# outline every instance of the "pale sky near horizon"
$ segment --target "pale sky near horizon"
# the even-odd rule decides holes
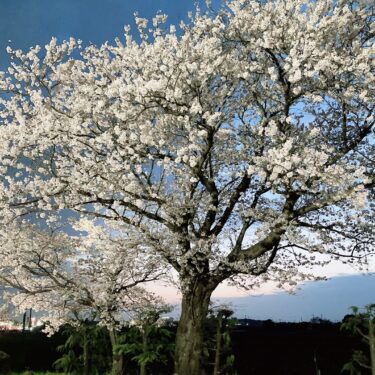
[[[0,70],[5,70],[9,63],[6,48],[9,44],[14,48],[26,49],[36,44],[43,46],[48,43],[52,36],[56,36],[61,41],[71,36],[83,40],[84,44],[91,42],[95,44],[100,44],[108,40],[112,42],[116,36],[123,36],[123,25],[130,24],[134,26],[134,12],[138,11],[141,17],[152,18],[159,9],[168,15],[170,23],[178,24],[181,19],[187,19],[187,12],[194,9],[194,0],[175,1],[165,0],[140,0],[134,1],[118,0],[0,0]],[[359,273],[352,268],[336,263],[324,269],[323,275],[331,277],[342,275],[354,275]],[[234,288],[222,286],[215,292],[214,297],[243,297],[247,294]],[[158,291],[164,295],[169,303],[177,303],[179,299],[176,289],[172,288],[163,289],[159,287]],[[264,287],[254,294],[275,294],[275,288],[271,285]],[[369,302],[375,302],[375,294],[368,293]],[[216,8],[221,1],[216,0],[212,2]],[[375,272],[375,267],[371,266],[370,271]],[[351,305],[348,297],[347,306]],[[341,301],[346,298],[341,296]],[[203,0],[199,3],[204,4]]]
[[[260,287],[250,291],[238,288],[234,286],[229,286],[225,283],[221,284],[213,293],[213,298],[219,299],[224,298],[239,298],[253,296],[272,295],[282,293],[283,289],[277,288],[276,284],[270,282]],[[322,268],[314,270],[314,274],[331,279],[337,277],[343,277],[362,276],[375,273],[374,259],[370,264],[367,272],[360,272],[357,268],[350,265],[345,265],[338,261],[334,261],[330,264]],[[157,282],[157,283],[147,286],[151,291],[162,294],[167,303],[175,304],[179,303],[181,297],[177,287],[172,286]],[[374,285],[374,290],[373,299],[375,303],[375,282]],[[307,282],[306,285],[312,283],[314,282]],[[374,282],[375,278],[371,280]]]

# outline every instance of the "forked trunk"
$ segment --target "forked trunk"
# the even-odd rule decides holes
[[[195,283],[191,289],[183,294],[181,315],[178,326],[176,339],[175,358],[175,375],[204,375],[205,373],[202,365],[203,335],[204,324],[207,316],[211,293],[216,288],[207,283],[200,281]]]
[[[112,364],[111,375],[123,375],[123,355],[115,352],[115,347],[118,343],[118,340],[117,333],[114,329],[110,329],[109,332],[110,339],[112,348]]]

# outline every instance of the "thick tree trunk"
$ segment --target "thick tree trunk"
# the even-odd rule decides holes
[[[203,333],[204,324],[206,319],[211,295],[215,287],[206,282],[199,281],[194,283],[192,288],[183,293],[181,315],[177,330],[175,354],[175,375],[204,375],[205,373],[202,367]]]
[[[123,375],[123,356],[124,355],[115,353],[114,349],[118,342],[117,333],[114,329],[110,329],[109,332],[110,339],[112,348],[112,364],[111,375]]]

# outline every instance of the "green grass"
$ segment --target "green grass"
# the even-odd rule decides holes
[[[68,375],[64,373],[48,372],[38,372],[30,371],[27,371],[23,372],[12,372],[8,374],[11,375]]]

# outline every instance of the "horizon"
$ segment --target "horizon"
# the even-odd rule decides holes
[[[341,322],[344,316],[351,313],[351,306],[363,307],[375,301],[374,283],[375,279],[375,272],[366,274],[337,276],[327,280],[317,281],[307,281],[296,290],[294,294],[275,288],[272,293],[263,293],[253,294],[243,291],[239,291],[237,296],[218,297],[213,295],[212,306],[225,305],[234,310],[233,316],[239,319],[247,319],[264,321],[270,319],[275,322],[284,322],[288,323],[308,322],[315,317],[326,319],[332,322]],[[166,301],[174,307],[171,313],[163,314],[166,316],[170,316],[177,320],[180,313],[179,299],[175,297],[175,299]],[[0,287],[0,306],[2,303],[2,291]],[[33,316],[39,316],[34,311]]]

